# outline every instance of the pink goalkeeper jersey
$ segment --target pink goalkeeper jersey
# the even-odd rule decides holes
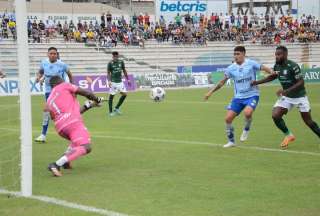
[[[55,124],[57,132],[59,132],[67,126],[73,123],[78,122],[83,122],[80,112],[80,105],[76,97],[75,92],[77,91],[78,87],[69,83],[61,83],[53,88],[47,101],[47,105],[46,106]]]

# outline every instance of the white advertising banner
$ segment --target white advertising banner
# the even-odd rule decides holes
[[[73,20],[74,23],[78,23],[78,21],[84,22],[85,20],[88,24],[91,20],[94,24],[95,22],[96,21],[101,22],[101,14],[85,14],[59,13],[28,13],[27,19],[32,21],[36,20],[37,21],[41,20],[44,21],[48,20],[51,22],[56,22],[60,21],[60,23],[64,23],[65,20],[69,23],[70,20]],[[112,17],[114,21],[118,20],[122,18],[122,15],[128,21],[129,19],[129,15],[112,14]],[[15,15],[11,13],[7,13],[8,18],[13,18],[16,16]],[[3,17],[4,12],[0,12],[0,16]]]
[[[97,20],[99,24],[101,21],[101,14],[68,14],[50,13],[29,13],[27,18],[33,21],[34,20],[41,20],[46,21],[46,20],[58,22],[59,20],[62,24],[65,21],[70,22],[68,21],[73,20],[74,23],[78,23],[78,21],[82,22],[82,24],[85,20],[88,24],[91,20],[94,24]],[[122,15],[120,15],[112,14],[113,19],[114,21],[118,20],[122,18]],[[130,19],[128,15],[123,15],[126,20]]]
[[[156,18],[159,19],[161,15],[163,16],[166,21],[174,21],[174,17],[179,13],[179,15],[184,15],[189,13],[191,16],[195,14],[199,15],[203,14],[207,16],[211,15],[211,13],[223,13],[223,14],[227,13],[227,1],[223,0],[183,0],[179,1],[173,0],[155,0],[155,10]]]
[[[3,78],[5,79],[0,79],[0,96],[17,96],[19,93],[19,82],[18,78]],[[44,94],[44,85],[42,86],[38,83],[35,82],[35,78],[30,78],[29,82],[30,86],[30,91],[32,95],[39,95]]]

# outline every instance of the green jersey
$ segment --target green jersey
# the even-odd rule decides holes
[[[274,71],[278,72],[278,78],[281,84],[283,89],[285,90],[289,88],[298,82],[302,77],[303,80],[303,75],[299,66],[299,65],[294,62],[290,60],[285,61],[282,65],[276,64],[274,66]],[[294,98],[304,97],[306,95],[306,91],[304,86],[301,86],[301,87],[291,92],[287,95],[287,97]]]
[[[122,74],[125,69],[125,65],[123,60],[117,60],[115,61],[113,60],[108,63],[108,73],[111,73],[111,82],[120,83],[122,82]]]

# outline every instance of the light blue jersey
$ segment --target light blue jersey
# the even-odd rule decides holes
[[[244,63],[241,65],[234,63],[227,68],[225,72],[225,76],[233,80],[234,82],[234,98],[242,99],[245,98],[249,98],[255,96],[259,96],[259,90],[257,86],[251,86],[251,82],[256,79],[256,72],[260,70],[261,68],[261,64],[260,64],[255,61],[249,59],[245,59]]]
[[[56,62],[52,63],[48,60],[50,59],[46,59],[42,61],[40,66],[40,70],[43,70],[45,79],[45,93],[50,93],[51,91],[51,87],[49,83],[51,77],[55,76],[59,76],[65,80],[67,79],[67,72],[69,69],[68,65],[61,61],[62,60],[57,60]]]

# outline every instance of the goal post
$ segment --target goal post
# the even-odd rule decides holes
[[[17,55],[18,63],[19,85],[20,89],[19,93],[20,107],[20,127],[21,133],[20,137],[21,147],[21,195],[27,197],[32,195],[32,129],[31,106],[31,100],[29,78],[30,78],[29,63],[28,37],[27,30],[27,19],[26,0],[15,0],[15,11],[17,27],[16,26],[17,38]]]

